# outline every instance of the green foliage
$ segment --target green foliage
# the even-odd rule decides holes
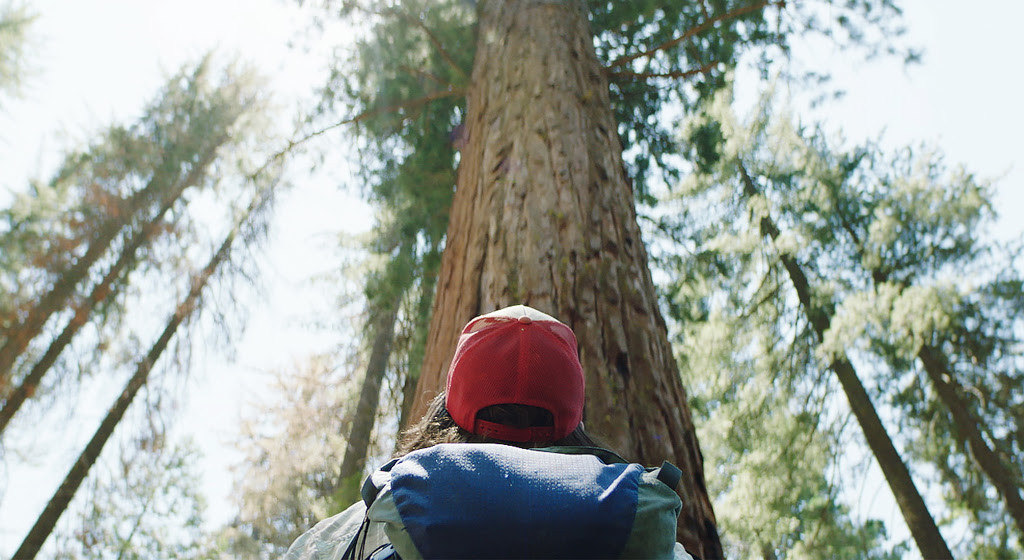
[[[0,95],[18,94],[23,79],[27,71],[27,64],[25,52],[30,26],[35,18],[24,5],[17,4],[12,0],[7,0],[0,4]],[[3,106],[3,97],[0,96],[0,107]]]
[[[378,219],[369,249],[383,260],[366,279],[367,322],[397,305],[401,308],[390,370],[390,389],[408,388],[418,374],[437,268],[444,242],[459,150],[463,142],[464,91],[469,85],[475,41],[475,2],[410,0],[381,3],[351,0],[317,2],[313,27],[322,28],[328,19],[347,22],[357,35],[353,47],[336,56],[318,106],[308,124],[312,134],[346,123],[354,124],[353,143],[360,152],[361,192],[376,205]],[[750,57],[765,72],[787,57],[789,42],[799,35],[823,35],[845,47],[897,49],[900,12],[891,1],[840,2],[824,1],[809,3],[781,3],[742,1],[588,3],[598,57],[608,66],[612,104],[628,159],[627,170],[640,201],[652,202],[649,183],[659,171],[670,181],[679,170],[678,145],[670,128],[680,111],[690,111],[726,84],[727,71]],[[678,305],[693,305],[707,312],[709,304],[692,300]],[[756,246],[760,240],[748,236],[746,243]],[[722,259],[720,267],[735,266]]]
[[[597,55],[607,65],[612,102],[634,187],[641,202],[651,203],[649,183],[658,170],[669,185],[679,180],[680,150],[670,124],[693,111],[727,84],[727,74],[742,63],[752,63],[764,77],[770,72],[787,72],[788,78],[803,85],[827,83],[828,71],[814,70],[799,73],[788,62],[791,42],[800,39],[821,38],[843,49],[860,49],[869,57],[883,52],[914,58],[914,52],[899,44],[901,10],[890,0],[855,2],[822,1],[791,3],[749,0],[657,2],[596,2],[589,5]]]
[[[117,461],[104,472],[95,473],[77,501],[77,506],[63,525],[64,529],[58,533],[53,557],[62,560],[147,559],[155,557],[178,560],[201,560],[215,557],[201,527],[205,501],[199,490],[199,474],[194,466],[200,454],[190,442],[169,446],[161,436],[139,439],[123,447]]]
[[[340,412],[358,390],[345,373],[333,367],[325,357],[318,357],[292,371],[280,371],[276,376],[275,402],[256,405],[245,421],[238,445],[245,458],[239,466],[235,495],[239,506],[239,517],[222,533],[232,556],[240,558],[280,558],[298,535],[334,511],[330,497],[338,487],[337,470],[344,454],[345,415]]]
[[[1021,540],[987,473],[975,462],[964,433],[922,369],[919,352],[927,348],[944,358],[958,395],[1019,488],[1023,469],[1019,440],[1022,412],[1019,389],[1024,386],[1020,309],[1024,299],[1019,262],[984,239],[984,226],[992,219],[990,186],[960,169],[949,170],[934,151],[905,150],[888,156],[873,142],[849,150],[835,149],[819,130],[798,127],[767,97],[745,123],[736,118],[727,96],[721,96],[688,125],[684,134],[700,167],[678,190],[687,211],[675,226],[696,241],[699,258],[743,262],[764,255],[763,269],[777,269],[779,254],[794,257],[809,277],[816,301],[829,315],[832,324],[821,345],[791,357],[804,361],[805,383],[837,355],[851,355],[873,366],[876,399],[891,406],[908,459],[932,467],[944,491],[947,520],[967,521],[972,536],[959,545],[964,556],[1020,554]],[[761,219],[770,217],[781,233],[769,244],[757,232]],[[736,281],[712,275],[726,295],[710,296],[735,302]],[[772,326],[780,334],[808,328],[805,321],[791,320]],[[796,305],[791,290],[781,290],[771,299],[791,309]],[[723,140],[715,146],[705,141],[717,135]],[[674,309],[679,313],[694,304],[679,304]],[[759,196],[746,196],[752,183]]]
[[[886,532],[880,520],[856,522],[840,499],[841,485],[827,475],[836,471],[836,460],[841,444],[841,429],[824,418],[821,388],[799,383],[803,362],[791,357],[800,344],[779,337],[774,303],[762,298],[739,309],[722,303],[703,321],[687,323],[680,335],[681,372],[688,387],[705,463],[705,474],[728,558],[899,558],[906,548],[903,544],[887,550],[883,545]]]
[[[206,227],[196,225],[186,192],[226,190],[246,170],[235,168],[230,158],[247,163],[250,156],[233,155],[230,150],[253,150],[252,138],[259,134],[265,108],[257,89],[257,82],[251,72],[233,67],[218,70],[209,57],[173,75],[133,125],[112,125],[85,148],[68,153],[49,181],[33,181],[26,191],[18,193],[9,208],[0,209],[0,291],[9,297],[0,298],[0,345],[16,336],[35,336],[39,333],[24,324],[31,315],[47,317],[80,301],[136,238],[145,240],[106,292],[122,293],[132,273],[158,268],[168,277],[186,277],[179,268],[185,261],[182,247],[213,241],[196,233]],[[104,296],[85,318],[97,325],[122,316],[124,300]],[[70,285],[77,298],[59,298],[46,307],[40,301],[62,283]],[[36,340],[36,351],[40,353],[48,341]],[[21,359],[25,367],[31,360]]]

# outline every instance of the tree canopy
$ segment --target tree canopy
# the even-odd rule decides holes
[[[18,461],[19,444],[52,409],[74,416],[76,388],[99,382],[122,391],[87,447],[63,452],[79,458],[23,546],[44,549],[62,558],[144,557],[155,549],[172,558],[277,558],[298,534],[357,499],[362,478],[391,453],[400,429],[420,414],[446,364],[447,342],[471,315],[513,302],[545,306],[576,329],[589,377],[587,426],[633,459],[680,461],[694,484],[679,536],[697,555],[748,558],[900,558],[926,555],[1003,559],[1024,555],[1024,341],[1021,245],[995,243],[986,232],[996,217],[993,185],[926,144],[894,149],[877,140],[849,143],[823,122],[809,122],[782,92],[795,91],[825,105],[834,94],[827,70],[797,56],[795,45],[825,45],[873,60],[916,61],[920,53],[906,42],[902,3],[892,0],[786,2],[741,0],[603,2],[520,0],[521,13],[508,15],[495,0],[301,1],[311,38],[336,26],[352,37],[333,43],[324,78],[288,137],[272,132],[269,90],[251,71],[207,57],[172,74],[135,120],[111,125],[65,154],[52,174],[24,184],[0,214],[0,435],[4,461]],[[370,203],[374,225],[364,237],[342,240],[336,274],[317,279],[311,290],[337,293],[337,309],[322,309],[318,321],[330,324],[339,348],[273,373],[272,397],[254,408],[236,439],[239,452],[232,520],[215,531],[202,524],[204,498],[196,486],[195,451],[171,435],[178,386],[199,368],[194,355],[238,340],[247,315],[238,292],[265,271],[253,250],[273,220],[278,194],[309,198],[303,182],[350,153],[356,176],[339,187]],[[31,67],[31,11],[0,2],[0,110]],[[861,465],[879,463],[911,533],[855,503]],[[514,22],[548,12],[581,15],[581,33],[565,18],[516,27]],[[748,113],[731,94],[741,87],[760,96]],[[541,45],[520,40],[562,26]]]

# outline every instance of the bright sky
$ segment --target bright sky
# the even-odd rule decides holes
[[[9,104],[0,117],[0,204],[8,203],[8,190],[20,190],[30,176],[47,175],[55,162],[53,152],[68,140],[82,140],[112,120],[130,121],[162,83],[165,75],[217,45],[226,54],[236,52],[260,65],[284,99],[306,93],[319,77],[315,57],[304,58],[286,49],[297,19],[292,5],[276,0],[180,0],[173,2],[130,0],[37,0],[32,7],[41,15],[34,29],[33,65],[37,68],[23,100]],[[892,146],[928,141],[942,147],[951,163],[962,162],[983,177],[998,178],[999,237],[1008,238],[1024,231],[1024,175],[1017,160],[1024,154],[1024,105],[1018,101],[1024,82],[1016,57],[1022,49],[1017,27],[1024,18],[1024,3],[987,0],[966,3],[949,0],[911,0],[906,6],[912,41],[926,48],[924,64],[905,70],[896,63],[851,65],[837,53],[818,53],[849,93],[841,102],[827,106],[827,118],[853,141],[884,133]],[[229,464],[235,459],[224,443],[231,437],[244,400],[253,396],[264,371],[290,364],[312,350],[333,344],[322,336],[303,336],[297,324],[313,315],[324,299],[294,297],[310,291],[303,281],[331,266],[332,231],[366,229],[368,213],[362,205],[338,194],[327,181],[298,188],[280,207],[264,271],[270,286],[266,298],[254,307],[250,327],[233,363],[215,362],[197,377],[195,395],[182,420],[182,431],[195,433],[206,454],[204,486],[210,502],[210,524],[219,524],[231,517]],[[13,552],[78,451],[55,454],[35,446],[29,469],[10,464],[0,475],[7,492],[0,504],[0,557]],[[84,442],[99,420],[82,419],[73,426],[53,425],[65,437]],[[898,524],[898,514],[886,518]]]

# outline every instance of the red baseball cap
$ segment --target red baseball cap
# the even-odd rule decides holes
[[[477,317],[469,322],[461,333],[448,373],[446,391],[446,407],[456,424],[469,432],[507,441],[524,442],[550,441],[565,438],[581,423],[584,400],[584,376],[577,352],[577,340],[571,329],[551,316],[524,305],[516,305]],[[553,426],[518,428],[478,419],[477,413],[490,405],[515,404],[534,406],[549,411],[553,418]]]

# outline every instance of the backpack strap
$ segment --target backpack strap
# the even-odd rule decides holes
[[[625,463],[629,462],[612,451],[603,448],[590,446],[548,446],[550,447],[537,448],[533,450],[562,454],[573,455],[593,455],[606,464]]]
[[[359,529],[353,536],[345,550],[342,556],[342,560],[357,560],[362,556],[361,552],[365,546],[366,531],[370,520],[364,515],[364,517]],[[358,543],[362,537],[363,543],[362,547]],[[360,551],[359,556],[357,556],[357,549]]]
[[[593,455],[597,457],[606,464],[623,463],[627,463],[627,461],[613,452],[599,447],[581,446],[550,446],[552,447],[539,448],[535,450],[540,451],[544,451],[563,454],[578,454]],[[672,463],[666,460],[663,463],[660,468],[650,470],[657,473],[656,478],[674,490],[678,484],[682,475],[682,471]]]
[[[361,489],[361,497],[367,508],[371,506],[380,492],[390,479],[390,471],[399,460],[399,458],[395,458],[370,475],[364,482]]]
[[[674,491],[680,480],[682,475],[682,471],[672,463],[666,460],[660,468],[656,469],[658,472],[657,479],[665,484]]]
[[[390,472],[399,459],[397,458],[390,461],[367,477],[361,488],[360,495],[368,511],[380,492],[390,479]],[[363,557],[367,531],[369,527],[369,519],[365,513],[359,529],[353,537],[342,556],[342,560],[353,560]],[[394,551],[393,547],[389,551],[384,545],[371,552],[370,558],[374,560],[382,560],[390,558],[396,558],[397,554],[390,556]],[[362,539],[362,545],[358,544]]]

